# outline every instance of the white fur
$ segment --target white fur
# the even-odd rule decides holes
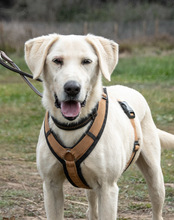
[[[123,86],[112,86],[107,88],[109,99],[109,109],[107,123],[102,136],[97,145],[90,155],[82,162],[81,166],[84,177],[93,190],[87,190],[87,194],[89,203],[88,220],[115,220],[117,216],[118,189],[117,182],[120,176],[121,176],[132,153],[134,141],[134,131],[130,121],[121,108],[117,100],[127,101],[134,110],[136,115],[135,122],[141,148],[135,159],[137,164],[145,177],[147,182],[152,203],[153,220],[162,220],[162,210],[165,194],[163,177],[160,165],[160,140],[162,144],[174,145],[174,136],[156,129],[156,127],[152,119],[151,113],[147,103],[141,94],[134,90]],[[76,122],[90,113],[101,97],[102,92],[101,73],[106,79],[110,80],[110,76],[118,61],[118,45],[114,42],[101,37],[97,37],[92,35],[82,36],[65,36],[53,34],[36,38],[26,42],[26,61],[29,67],[33,72],[35,78],[42,76],[44,83],[43,104],[46,110],[58,120],[67,124],[71,122],[64,118],[58,109],[54,105],[54,93],[56,93],[59,100],[63,101],[65,96],[63,87],[68,80],[76,80],[81,86],[79,97],[81,103],[87,95],[87,99],[86,106],[82,108],[79,117],[75,120]],[[43,125],[40,132],[37,150],[37,164],[39,172],[43,180],[45,205],[47,217],[50,220],[63,219],[64,196],[62,188],[65,177],[62,166],[49,150],[45,139]],[[88,125],[80,129],[72,131],[65,131],[56,127],[50,118],[50,126],[61,140],[67,147],[73,146],[87,129]],[[63,65],[57,65],[52,61],[56,57],[63,58]],[[81,61],[85,58],[90,59],[92,63],[84,65]]]

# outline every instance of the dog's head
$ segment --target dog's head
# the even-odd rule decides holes
[[[35,79],[41,76],[44,82],[44,87],[43,102],[46,109],[54,114],[55,108],[59,108],[64,118],[68,120],[76,120],[82,111],[82,109],[88,102],[88,110],[84,114],[89,113],[99,100],[101,97],[102,89],[100,77],[102,73],[108,81],[118,61],[118,45],[114,42],[104,38],[91,35],[81,36],[70,35],[66,36],[54,34],[51,35],[43,36],[30,40],[25,43],[25,56],[26,62],[32,72]]]

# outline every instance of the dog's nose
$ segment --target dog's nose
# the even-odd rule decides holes
[[[69,81],[64,85],[64,89],[65,93],[66,93],[70,96],[76,96],[80,91],[81,87],[79,83],[75,81]]]

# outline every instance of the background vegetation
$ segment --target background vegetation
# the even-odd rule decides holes
[[[0,18],[11,20],[17,19],[33,21],[58,21],[56,22],[65,21],[97,21],[107,21],[114,20],[118,22],[124,22],[142,20],[146,19],[150,20],[158,18],[159,19],[174,19],[174,4],[173,0],[87,0],[61,0],[57,1],[53,0],[1,0],[0,7]]]
[[[62,34],[85,34],[90,33],[103,36],[114,40],[120,44],[120,51],[131,51],[130,44],[134,44],[134,43],[145,46],[158,46],[157,43],[162,41],[163,48],[159,48],[164,50],[174,48],[174,0],[125,0],[91,0],[87,1],[83,0],[62,0],[58,1],[52,0],[1,0],[0,5],[0,48],[3,50],[13,52],[23,52],[23,46],[25,41],[34,37],[55,32]]]

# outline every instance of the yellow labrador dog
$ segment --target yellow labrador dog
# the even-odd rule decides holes
[[[66,36],[55,34],[45,36],[37,37],[26,42],[25,47],[25,58],[27,63],[35,78],[42,77],[44,89],[42,102],[45,108],[48,113],[41,129],[37,149],[37,164],[39,172],[43,180],[44,197],[47,219],[52,220],[64,220],[64,203],[63,184],[66,177],[78,187],[78,180],[82,182],[87,190],[87,195],[89,203],[89,208],[87,214],[88,219],[93,220],[115,220],[117,217],[118,190],[117,182],[124,171],[130,158],[135,161],[142,172],[147,182],[152,204],[152,220],[162,220],[162,211],[165,195],[164,182],[160,164],[161,146],[174,146],[174,135],[165,132],[157,129],[153,121],[149,107],[143,96],[135,90],[120,85],[107,87],[107,95],[102,99],[103,88],[101,79],[102,75],[108,80],[110,80],[111,75],[118,62],[118,44],[105,38],[91,35],[83,36],[70,35]],[[104,120],[99,118],[98,122],[102,121],[105,125],[98,132],[100,135],[96,137],[89,129],[100,114],[98,111],[100,100],[104,100],[104,107],[100,107],[101,113],[105,107],[105,100],[107,100],[107,109],[103,114],[107,115]],[[73,152],[74,147],[88,134],[87,141],[79,146],[78,151],[82,151],[91,140],[95,142],[85,156],[80,162]],[[126,101],[127,104],[125,112],[118,101]],[[130,113],[135,113],[135,118],[131,121]],[[139,147],[135,155],[135,140]],[[61,152],[65,152],[63,156],[61,158]]]

